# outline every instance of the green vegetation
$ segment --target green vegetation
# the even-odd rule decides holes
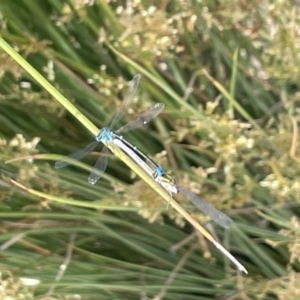
[[[298,81],[300,70],[298,8],[289,2],[279,1],[144,1],[60,0],[28,1],[0,1],[0,36],[16,50],[88,119],[83,120],[64,108],[55,95],[49,93],[4,51],[0,49],[0,188],[0,269],[1,275],[0,298],[7,299],[230,299],[300,299],[299,282],[300,259],[299,230],[300,151],[298,145],[299,100]],[[238,275],[227,259],[191,227],[179,212],[169,207],[162,197],[117,158],[111,155],[107,172],[95,186],[88,185],[87,178],[101,148],[77,165],[60,170],[54,169],[54,161],[93,140],[94,125],[100,128],[107,125],[119,106],[127,83],[138,72],[142,77],[137,99],[122,122],[128,121],[137,113],[157,102],[164,102],[166,109],[145,128],[127,133],[126,138],[161,165],[183,185],[200,194],[202,198],[228,214],[236,223],[237,229],[226,231],[214,224],[208,225],[221,242],[248,269],[249,275]],[[207,218],[199,213],[186,199],[178,197],[178,203],[201,224],[206,224]],[[24,190],[13,184],[9,178],[31,190]]]

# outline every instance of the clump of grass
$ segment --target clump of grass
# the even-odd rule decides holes
[[[79,294],[82,299],[126,299],[149,297],[156,299],[213,299],[219,296],[238,299],[294,299],[298,297],[296,285],[299,269],[298,233],[299,149],[297,140],[298,130],[298,55],[296,34],[298,26],[297,9],[282,1],[269,2],[187,1],[176,1],[163,3],[133,2],[127,7],[117,2],[108,4],[101,1],[48,1],[1,1],[1,35],[12,45],[97,127],[104,127],[120,104],[119,98],[126,81],[136,73],[142,73],[140,97],[125,119],[156,102],[166,103],[166,111],[151,124],[149,130],[128,133],[126,137],[142,151],[150,155],[186,186],[210,203],[229,214],[237,223],[239,229],[234,234],[215,228],[219,238],[247,267],[249,274],[241,283],[230,270],[226,261],[200,237],[193,236],[182,245],[177,243],[191,235],[191,229],[176,211],[165,208],[164,201],[118,160],[112,157],[105,178],[92,189],[87,182],[88,168],[71,167],[59,173],[53,169],[54,154],[66,154],[90,141],[92,137],[86,130],[27,74],[5,54],[1,52],[0,115],[2,187],[0,207],[1,224],[2,286],[9,282],[17,283],[19,278],[37,279],[40,283],[30,293],[39,299],[75,299]],[[57,196],[71,202],[58,203],[17,190],[11,186],[8,176],[28,187],[42,192],[51,198]],[[183,199],[179,199],[182,206],[201,222],[208,220]],[[13,292],[3,295],[20,299],[25,293],[18,284],[11,284]],[[31,155],[35,160],[21,160],[12,164],[3,164],[10,158]],[[86,207],[74,206],[74,199],[87,203]],[[93,155],[84,161],[91,166],[95,159]],[[168,251],[172,245],[177,249],[175,256]]]

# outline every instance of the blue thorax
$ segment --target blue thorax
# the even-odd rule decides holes
[[[96,141],[99,142],[108,143],[112,142],[113,134],[113,133],[109,128],[105,127],[102,129],[101,129],[97,136],[95,138]]]

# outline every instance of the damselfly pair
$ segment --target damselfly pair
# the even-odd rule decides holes
[[[92,152],[97,145],[101,142],[104,144],[101,154],[95,165],[93,170],[89,176],[88,180],[91,184],[95,184],[99,179],[106,168],[108,160],[108,147],[118,147],[135,162],[164,189],[172,196],[174,194],[181,193],[199,209],[217,223],[225,228],[229,227],[232,222],[232,220],[226,215],[201,199],[188,189],[177,184],[177,182],[170,176],[164,173],[163,169],[147,156],[140,151],[121,136],[117,134],[138,128],[146,124],[157,116],[161,112],[165,105],[159,102],[142,113],[136,118],[124,126],[119,129],[114,133],[111,130],[114,126],[122,117],[130,106],[136,92],[140,79],[140,75],[136,75],[129,84],[129,88],[125,95],[119,111],[114,117],[109,127],[106,127],[100,130],[94,141],[88,145],[83,149],[78,150],[59,161],[55,165],[56,168],[62,168],[68,165],[72,162],[72,159],[80,159]]]

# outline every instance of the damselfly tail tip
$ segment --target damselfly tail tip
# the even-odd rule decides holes
[[[248,274],[248,272],[244,266],[242,265],[238,267],[238,270],[241,272],[245,272],[243,273]]]

